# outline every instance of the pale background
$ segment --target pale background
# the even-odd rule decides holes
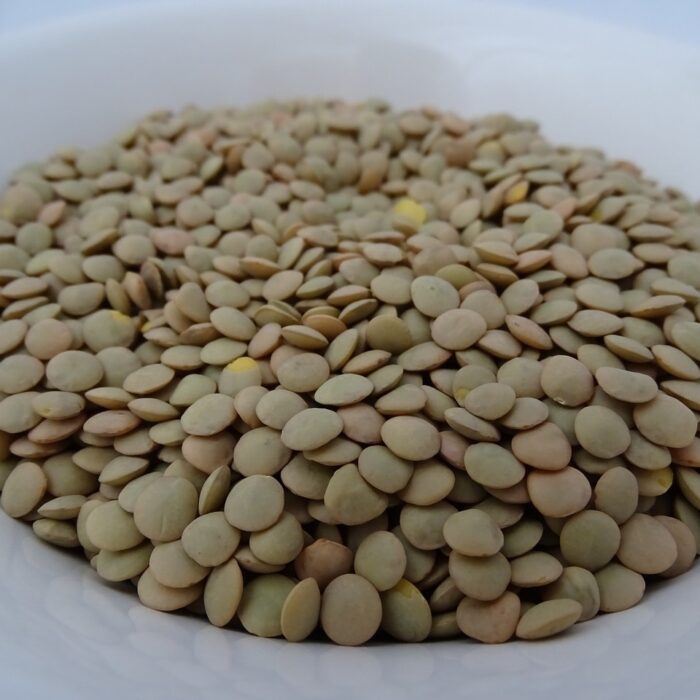
[[[576,15],[581,15],[634,29],[647,31],[687,43],[700,44],[700,0],[516,0],[521,4],[544,9],[551,9]],[[164,0],[0,0],[0,35],[17,29],[31,26],[41,22],[132,5],[160,2]],[[503,0],[491,0],[498,3]]]

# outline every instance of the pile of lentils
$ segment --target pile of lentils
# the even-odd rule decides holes
[[[600,614],[624,610],[640,602],[648,581],[677,576],[691,568],[700,544],[700,208],[677,190],[660,188],[627,161],[608,160],[599,150],[553,146],[542,138],[534,122],[501,115],[471,120],[430,108],[397,112],[378,99],[356,104],[331,101],[270,102],[246,108],[153,113],[101,148],[66,149],[17,171],[0,200],[0,502],[7,515],[27,521],[42,541],[82,551],[101,578],[134,586],[143,605],[162,611],[188,610],[259,636],[298,641],[323,634],[338,645],[357,645],[379,636],[409,642],[465,636],[487,643],[548,637]]]

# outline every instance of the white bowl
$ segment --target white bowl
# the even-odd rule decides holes
[[[442,1],[262,2],[154,4],[52,24],[6,38],[1,44],[0,174],[4,179],[21,161],[44,156],[62,144],[92,145],[116,132],[141,114],[157,107],[243,103],[268,96],[336,95],[344,97],[383,96],[402,106],[431,103],[468,114],[505,110],[539,119],[546,134],[555,140],[604,147],[612,156],[634,160],[664,183],[700,193],[700,51],[651,36],[502,3]],[[99,697],[103,700],[142,699],[337,699],[357,697],[397,699],[436,697],[609,699],[621,697],[686,699],[698,697],[700,638],[700,570],[655,588],[636,609],[581,624],[559,639],[494,647],[461,641],[414,645],[373,645],[352,650],[319,643],[290,644],[215,628],[200,620],[149,611],[133,596],[102,584],[83,561],[36,541],[28,527],[0,516],[0,697],[9,700]]]

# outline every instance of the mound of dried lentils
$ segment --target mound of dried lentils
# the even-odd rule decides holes
[[[690,569],[700,545],[700,366],[700,210],[679,191],[658,187],[629,162],[607,160],[598,150],[555,147],[544,140],[533,122],[500,115],[471,120],[430,108],[398,113],[375,100],[353,105],[332,101],[271,102],[246,108],[153,113],[100,149],[67,149],[18,171],[0,200],[0,504],[9,515],[30,522],[37,536],[55,545],[81,549],[101,578],[134,585],[143,604],[159,610],[191,609],[217,626],[236,625],[255,635],[299,641],[320,630],[337,644],[361,644],[382,633],[402,642],[464,635],[487,643],[547,637],[604,612],[622,611],[640,601],[648,578],[676,576]]]

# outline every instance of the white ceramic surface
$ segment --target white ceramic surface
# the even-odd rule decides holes
[[[53,24],[3,38],[0,44],[0,177],[24,160],[39,157],[63,143],[90,145],[111,134],[148,109],[194,102],[207,105],[295,95],[385,96],[401,106],[430,103],[470,113],[508,110],[537,118],[552,139],[602,146],[615,156],[633,159],[662,181],[700,195],[700,138],[700,50],[655,37],[516,6],[469,1],[359,0],[352,2],[282,1],[198,2],[152,5]],[[36,541],[27,527],[0,514],[0,696],[3,700],[99,698],[103,700],[187,700],[194,698],[238,700],[380,698],[552,698],[609,700],[615,697],[697,699],[700,685],[700,570],[655,589],[638,608],[581,625],[559,640],[489,647],[462,641],[416,645],[382,645],[350,650],[317,643],[294,645],[216,629],[196,619],[157,613],[141,607],[133,596],[102,584],[84,562]]]

